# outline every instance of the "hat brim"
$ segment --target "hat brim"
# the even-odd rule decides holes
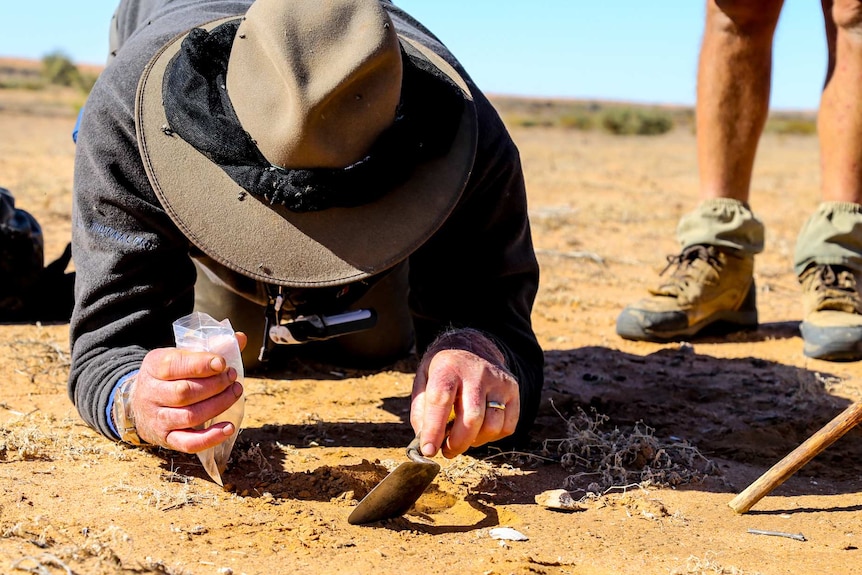
[[[419,165],[408,180],[372,203],[356,207],[331,209],[299,214],[248,195],[218,166],[169,129],[162,96],[164,74],[186,35],[182,35],[165,45],[144,70],[138,86],[135,117],[140,154],[151,185],[170,218],[193,244],[211,258],[234,271],[263,282],[296,287],[320,287],[354,282],[385,271],[408,257],[441,227],[459,200],[471,172],[477,144],[476,110],[467,84],[447,62],[421,44],[400,37],[462,90],[465,102],[459,126],[448,153]],[[211,29],[236,17],[213,22],[201,27]]]

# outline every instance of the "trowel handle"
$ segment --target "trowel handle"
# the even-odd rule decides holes
[[[405,452],[410,460],[419,463],[431,463],[430,459],[422,455],[420,447],[420,436],[418,433],[407,447]]]
[[[420,442],[421,430],[410,443],[407,447],[406,451],[408,458],[417,463],[431,463],[430,459],[421,454]],[[455,410],[453,406],[448,417],[443,442],[444,444],[448,437],[456,418]]]

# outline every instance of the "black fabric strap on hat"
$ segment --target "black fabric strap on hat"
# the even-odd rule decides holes
[[[463,110],[464,100],[459,88],[423,59],[409,57],[402,48],[404,71],[401,100],[393,123],[378,139],[364,158],[342,169],[318,168],[302,169],[274,166],[264,157],[238,120],[225,89],[225,82],[231,46],[240,22],[236,20],[221,25],[210,31],[195,28],[187,35],[165,74],[163,100],[169,125],[165,128],[177,134],[216,164],[246,191],[273,204],[279,204],[294,212],[310,212],[336,207],[352,207],[372,202],[406,180],[419,163],[441,156],[448,150],[458,128]]]

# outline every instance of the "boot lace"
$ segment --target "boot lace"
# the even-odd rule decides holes
[[[659,275],[664,276],[669,269],[674,268],[669,278],[665,279],[656,289],[651,290],[653,294],[674,297],[678,297],[692,289],[693,284],[698,284],[703,276],[703,268],[698,262],[704,262],[718,273],[723,265],[719,257],[718,251],[714,246],[700,245],[695,245],[686,248],[678,255],[667,256],[667,264]]]
[[[720,269],[721,263],[717,256],[717,252],[713,246],[699,245],[695,245],[684,249],[679,255],[667,255],[667,266],[658,275],[663,276],[671,267],[677,266],[671,277],[683,276],[686,269],[691,266],[694,262],[700,260],[704,261],[715,269]]]
[[[862,301],[857,290],[856,278],[852,271],[845,267],[834,265],[818,265],[811,272],[814,276],[812,280],[812,287],[819,300],[818,309],[843,311],[851,313],[859,313],[862,308]]]

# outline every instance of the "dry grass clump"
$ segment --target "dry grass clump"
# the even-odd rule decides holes
[[[215,494],[204,491],[198,491],[193,484],[195,479],[175,471],[165,473],[162,477],[163,481],[156,486],[142,486],[134,485],[121,481],[117,484],[103,488],[105,494],[126,495],[148,506],[164,511],[190,506],[206,505],[217,506],[219,501]]]
[[[97,543],[89,545],[64,547],[56,552],[45,552],[24,556],[10,564],[13,571],[28,573],[35,575],[53,575],[57,574],[72,575],[83,573],[113,574],[126,573],[141,575],[191,575],[191,573],[180,567],[172,567],[157,559],[147,557],[136,566],[124,566],[118,556],[108,547]]]
[[[50,461],[54,458],[49,452],[54,450],[52,441],[36,426],[25,426],[13,427],[0,427],[0,461],[17,460],[23,461],[42,460]]]
[[[580,409],[575,415],[567,419],[567,437],[563,439],[549,439],[544,441],[544,450],[549,453],[556,452],[564,469],[572,473],[566,480],[566,489],[573,491],[579,489],[585,480],[589,481],[586,491],[593,493],[603,493],[610,489],[632,485],[668,487],[700,482],[717,470],[714,464],[695,447],[682,440],[672,438],[668,441],[662,441],[653,434],[655,430],[639,421],[630,429],[603,429],[609,417],[593,412],[592,417]]]
[[[22,556],[11,564],[11,570],[42,575],[88,573],[114,573],[127,572],[122,566],[122,562],[114,549],[117,545],[128,545],[131,540],[128,534],[116,527],[110,527],[103,531],[96,531],[85,528],[79,532],[70,532],[66,526],[55,525],[46,517],[38,516],[29,521],[23,521],[3,528],[0,532],[0,538],[21,540],[43,551]],[[150,573],[153,571],[128,570],[135,573]]]
[[[0,343],[0,349],[6,357],[14,358],[14,363],[12,367],[15,380],[21,378],[21,383],[35,383],[37,379],[41,381],[49,381],[53,384],[64,385],[70,366],[70,355],[66,346],[61,346],[52,341],[33,339],[17,339]]]
[[[508,464],[496,465],[487,460],[477,459],[467,456],[459,456],[452,460],[442,471],[443,476],[454,485],[461,485],[475,491],[491,491],[497,489],[497,483],[504,470],[509,471],[513,470],[512,466]]]
[[[45,416],[39,419],[32,414],[21,414],[21,419],[0,424],[0,461],[76,461],[92,457],[108,456],[123,462],[130,459],[126,449],[114,443],[107,443],[96,437],[84,437],[74,431],[75,423],[67,419],[59,420],[50,416]],[[6,404],[0,404],[0,408],[7,408]]]

